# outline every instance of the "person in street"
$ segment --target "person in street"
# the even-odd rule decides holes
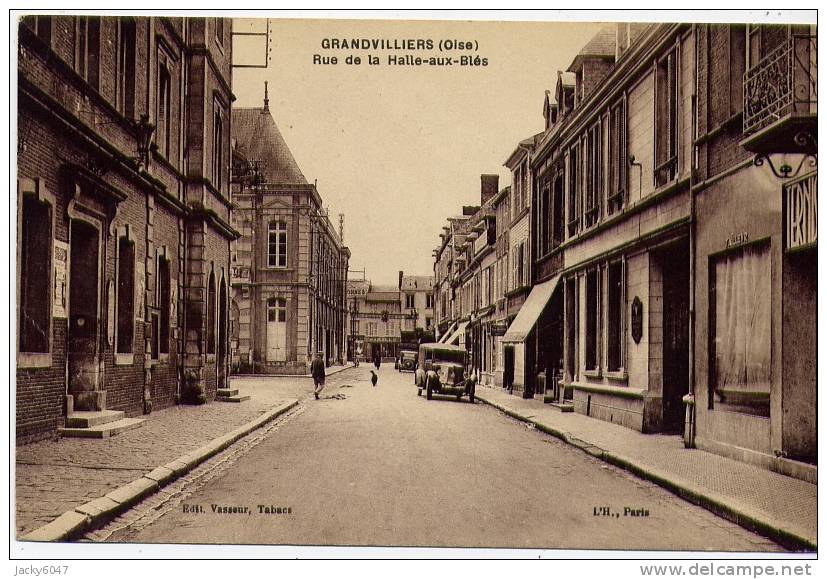
[[[377,385],[378,381],[378,376],[373,372],[375,371],[371,370],[371,382],[374,387]]]
[[[374,352],[374,364],[377,370],[379,370],[381,363],[381,357],[378,351]]]
[[[318,351],[311,364],[311,372],[314,382],[314,395],[317,400],[319,399],[319,395],[325,386],[325,379],[326,375],[325,368],[325,364],[322,357],[323,353]]]

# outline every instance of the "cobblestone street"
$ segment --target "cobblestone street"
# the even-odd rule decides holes
[[[233,379],[232,386],[251,396],[250,400],[238,404],[215,402],[201,406],[176,406],[150,414],[142,427],[105,439],[64,438],[39,442],[19,447],[16,453],[16,532],[21,536],[53,520],[68,510],[107,493],[139,477],[144,473],[176,458],[254,419],[280,402],[290,399],[304,399],[312,395],[312,381],[306,377],[285,377],[263,378],[244,377]],[[329,380],[330,388],[341,382],[346,373],[332,375]]]

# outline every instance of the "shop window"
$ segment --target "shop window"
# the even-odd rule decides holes
[[[100,45],[100,17],[78,16],[76,22],[76,72],[95,89],[99,89]]]
[[[599,286],[599,269],[594,269],[587,272],[586,276],[585,333],[585,366],[586,370],[596,370],[598,367],[598,348],[599,334],[598,329],[599,301],[600,297]]]
[[[20,260],[18,264],[20,277],[19,316],[19,352],[44,354],[50,352],[51,331],[50,288],[52,228],[52,208],[49,203],[40,201],[35,195],[25,194],[22,198],[22,212],[20,226]]]
[[[216,320],[216,285],[214,272],[211,271],[208,282],[206,308],[207,307],[206,317],[207,321],[207,339],[206,350],[207,354],[215,354]]]
[[[678,166],[677,136],[677,126],[678,122],[677,113],[678,93],[677,72],[678,68],[677,57],[677,50],[672,50],[657,62],[656,79],[656,161],[655,176],[656,186],[663,186],[676,178]]]
[[[607,213],[610,215],[621,209],[624,203],[626,189],[627,169],[627,144],[625,100],[611,108],[609,122],[609,169],[608,182],[609,188],[607,200]]]
[[[566,280],[565,287],[566,310],[565,315],[565,321],[566,327],[565,331],[566,347],[566,371],[570,379],[575,379],[577,373],[576,362],[576,347],[577,325],[577,318],[579,310],[577,301],[576,278],[573,277]]]
[[[287,266],[287,227],[285,222],[281,221],[271,221],[268,226],[268,267],[278,267],[282,268]]]
[[[623,261],[619,261],[609,264],[607,286],[607,322],[608,326],[607,355],[607,370],[612,371],[619,371],[623,366],[623,354],[624,334],[623,330],[624,298]]]
[[[159,326],[158,338],[159,344],[158,352],[162,354],[169,354],[171,294],[170,261],[164,257],[159,257],[157,270],[158,290]]]
[[[116,103],[117,110],[130,119],[134,118],[135,82],[135,53],[136,41],[135,22],[130,18],[118,18],[118,68]]]
[[[125,235],[118,237],[117,270],[117,329],[116,354],[129,354],[133,352],[135,282],[135,243]]]
[[[771,283],[772,275],[769,243],[762,243],[743,247],[710,260],[710,365],[710,408],[768,417],[770,409],[771,367]]]

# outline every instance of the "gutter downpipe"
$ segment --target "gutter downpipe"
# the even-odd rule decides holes
[[[696,418],[695,394],[696,390],[695,383],[696,374],[695,369],[696,356],[695,323],[696,318],[695,283],[697,261],[696,250],[696,195],[697,183],[696,172],[698,155],[696,142],[698,129],[697,122],[698,109],[697,104],[698,68],[698,44],[697,25],[693,24],[692,31],[695,48],[695,61],[693,85],[695,90],[691,100],[692,112],[692,151],[690,177],[689,257],[689,281],[690,285],[689,304],[689,366],[688,370],[689,392],[684,398],[685,408],[684,444],[686,448],[695,448]]]

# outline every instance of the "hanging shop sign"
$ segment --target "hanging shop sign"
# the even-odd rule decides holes
[[[783,185],[784,241],[784,247],[786,251],[797,250],[817,246],[817,173],[813,173]]]

